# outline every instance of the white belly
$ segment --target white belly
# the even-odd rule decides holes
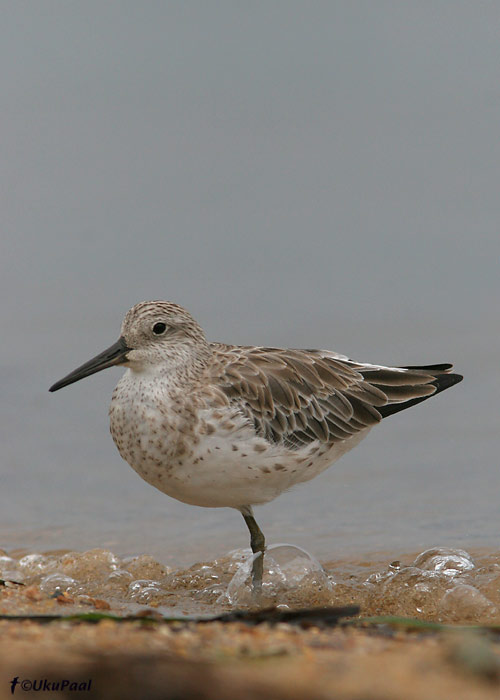
[[[119,385],[114,395],[110,410],[111,432],[121,455],[144,480],[171,497],[190,504],[208,507],[237,507],[267,503],[294,485],[313,478],[359,442],[367,433],[369,429],[330,447],[317,441],[299,450],[291,450],[281,446],[271,446],[263,439],[257,436],[244,417],[228,407],[221,409],[200,409],[187,425],[170,407],[160,410],[154,401],[131,400],[130,393],[126,392],[122,401],[120,396]]]
[[[206,436],[199,444],[190,459],[181,460],[168,476],[158,474],[158,481],[143,477],[162,491],[179,500],[196,505],[208,507],[240,507],[246,505],[255,505],[267,503],[298,483],[310,480],[328,468],[333,462],[358,443],[366,433],[359,434],[350,439],[329,447],[316,441],[309,446],[298,451],[294,451],[281,447],[267,447],[262,451],[265,441],[253,435],[245,435],[242,430],[239,434]]]

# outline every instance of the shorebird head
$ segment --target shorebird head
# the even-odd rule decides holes
[[[180,366],[196,368],[204,365],[210,352],[203,330],[187,310],[176,304],[165,301],[148,301],[138,303],[127,312],[122,324],[120,337],[114,344],[55,383],[48,391],[52,392],[111,366],[124,365],[135,371],[141,371],[154,367],[160,367],[166,371]]]

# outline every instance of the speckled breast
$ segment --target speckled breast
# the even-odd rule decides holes
[[[150,385],[131,381],[125,374],[114,391],[109,413],[111,434],[120,454],[140,476],[161,490],[165,490],[165,478],[176,468],[180,456],[188,457],[193,444],[197,421],[195,412],[186,408],[175,396],[165,393],[159,397],[157,388],[150,389]]]

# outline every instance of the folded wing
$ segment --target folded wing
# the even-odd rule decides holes
[[[258,433],[272,443],[281,444],[293,449],[298,449],[316,440],[329,444],[334,444],[378,423],[382,418],[418,403],[460,381],[461,375],[450,374],[452,365],[448,364],[394,368],[358,363],[329,351],[233,346],[213,344],[214,355],[220,363],[214,363],[217,383],[230,402],[238,405],[253,423]]]

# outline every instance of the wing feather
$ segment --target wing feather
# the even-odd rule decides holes
[[[315,441],[328,444],[334,444],[378,423],[384,416],[425,399],[440,389],[439,377],[449,372],[451,365],[435,365],[424,367],[393,368],[353,362],[347,358],[327,351],[234,346],[213,343],[214,362],[210,364],[211,377],[230,403],[236,404],[253,424],[258,434],[271,442],[298,449]],[[448,386],[460,380],[458,375],[447,375],[458,379],[446,382]]]

